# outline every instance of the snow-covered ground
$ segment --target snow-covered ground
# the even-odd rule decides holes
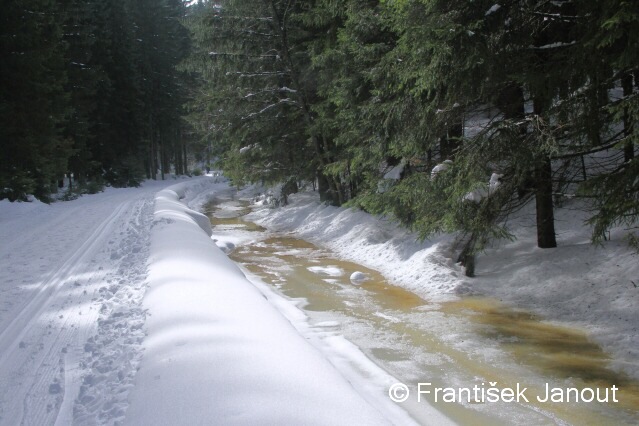
[[[77,200],[47,205],[39,202],[19,203],[0,202],[0,269],[2,273],[0,284],[0,425],[69,425],[75,419],[75,424],[94,424],[121,417],[140,358],[145,314],[140,305],[146,287],[149,232],[153,212],[154,194],[169,182],[147,182],[141,188],[121,189],[108,188],[104,193],[85,196]]]
[[[379,406],[374,407],[355,391],[351,385],[292,325],[256,287],[248,281],[242,272],[212,241],[209,218],[181,204],[180,198],[187,202],[199,194],[192,186],[181,184],[158,193],[151,240],[150,285],[143,306],[149,313],[142,365],[131,394],[131,404],[124,424],[138,425],[251,424],[302,424],[307,425],[390,424]],[[229,189],[225,182],[209,189],[208,196]]]
[[[613,367],[639,379],[639,266],[639,257],[622,238],[622,229],[611,233],[612,240],[599,247],[590,245],[590,230],[582,224],[587,215],[573,205],[556,211],[558,249],[537,249],[533,211],[523,212],[509,224],[517,239],[513,242],[502,243],[477,258],[476,278],[470,279],[464,276],[462,268],[453,261],[453,239],[446,235],[422,242],[417,242],[415,236],[384,219],[377,218],[360,211],[323,205],[312,192],[289,196],[290,206],[274,209],[263,207],[248,215],[247,219],[275,231],[291,232],[298,237],[326,247],[343,257],[381,272],[392,282],[411,290],[429,300],[440,301],[456,297],[461,294],[474,294],[488,296],[540,315],[547,320],[571,324],[585,329],[589,336],[613,356]]]
[[[141,188],[113,189],[76,200],[51,204],[0,202],[0,266],[3,272],[0,284],[0,425],[133,425],[256,424],[410,424],[410,417],[388,400],[357,389],[290,321],[297,313],[293,304],[255,287],[212,241],[209,219],[186,206],[186,202],[200,203],[219,191],[229,191],[228,185],[210,176],[180,182],[146,182]]]
[[[409,424],[406,413],[389,402],[378,384],[388,385],[394,378],[376,368],[352,343],[339,336],[316,340],[295,303],[248,279],[212,241],[209,219],[194,210],[215,195],[232,192],[227,183],[210,176],[182,181],[146,182],[141,188],[111,189],[72,201],[51,204],[0,202],[0,388],[0,425],[213,424]],[[515,224],[519,240],[493,248],[478,260],[476,279],[467,279],[451,259],[451,239],[445,236],[429,242],[417,243],[414,236],[387,222],[361,212],[321,205],[312,193],[291,196],[292,205],[280,209],[258,208],[249,218],[273,229],[283,230],[328,247],[339,255],[381,271],[388,279],[434,301],[471,293],[486,294],[543,314],[546,318],[582,325],[615,356],[616,366],[639,378],[637,324],[639,261],[617,234],[601,248],[592,247],[576,211],[558,210],[559,249],[539,250],[534,246],[534,230],[526,225],[530,218],[522,214]],[[217,241],[228,249],[242,241]],[[338,270],[326,268],[314,272],[330,276]]]

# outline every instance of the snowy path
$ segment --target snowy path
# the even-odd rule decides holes
[[[155,193],[168,182],[148,183],[144,188],[113,190],[94,196],[86,196],[76,201],[48,206],[38,203],[27,203],[17,207],[3,203],[0,209],[0,267],[3,272],[0,288],[0,425],[24,425],[71,424],[75,416],[75,424],[97,424],[98,418],[114,420],[120,416],[140,355],[139,345],[143,337],[144,312],[139,308],[146,284],[149,231]]]

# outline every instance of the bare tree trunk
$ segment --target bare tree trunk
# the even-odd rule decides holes
[[[331,179],[325,175],[321,169],[318,169],[317,172],[318,190],[320,197],[320,201],[328,203],[332,205],[339,205],[339,196],[333,188],[331,184]]]
[[[453,160],[455,153],[460,146],[460,140],[463,135],[463,128],[462,115],[456,118],[454,123],[448,127],[446,136],[440,138],[440,154],[441,160]]]
[[[184,162],[183,171],[185,175],[188,174],[188,168],[187,151],[186,142],[182,141],[182,147]]]
[[[165,180],[165,173],[164,164],[165,166],[164,157],[164,153],[165,149],[164,146],[163,141],[160,140],[158,144],[160,160],[160,164],[161,180]]]
[[[182,136],[181,127],[178,127],[176,131],[177,140],[175,146],[178,148],[175,150],[176,162],[176,175],[184,175],[184,159],[182,155]]]
[[[464,245],[458,257],[457,262],[464,266],[465,270],[465,275],[469,277],[475,277],[475,255],[474,251],[475,249],[476,237],[475,233],[472,233],[467,241]]]

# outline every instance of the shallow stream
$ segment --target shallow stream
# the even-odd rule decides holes
[[[491,381],[499,388],[527,387],[528,402],[482,402],[478,400],[455,402],[436,401],[432,393],[421,397],[455,423],[467,425],[523,424],[528,425],[564,424],[585,425],[639,424],[639,387],[637,383],[608,369],[608,356],[579,330],[545,322],[531,314],[511,309],[492,299],[469,297],[445,303],[432,303],[388,282],[378,272],[354,263],[338,259],[328,251],[287,235],[274,234],[259,226],[242,220],[242,216],[249,212],[248,202],[230,199],[214,199],[206,208],[214,229],[214,238],[234,238],[239,242],[229,256],[248,271],[299,306],[309,318],[309,326],[320,333],[344,336],[378,366],[410,388],[413,397],[399,404],[420,424],[429,424],[429,413],[424,402],[417,402],[418,383],[430,382],[432,387],[471,388],[475,385],[488,388]],[[538,402],[537,397],[544,399],[546,383],[551,388],[616,388],[617,403],[577,402]],[[353,272],[363,272],[368,279],[361,282],[351,282]]]

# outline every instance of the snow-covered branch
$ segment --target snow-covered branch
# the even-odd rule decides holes
[[[549,49],[572,46],[576,44],[576,41],[572,41],[570,42],[556,42],[540,46],[538,46],[530,45],[529,48],[538,50]]]
[[[263,77],[276,76],[288,75],[289,73],[285,71],[276,71],[274,72],[261,72],[255,73],[233,72],[227,72],[226,75],[236,75],[241,78]]]
[[[242,120],[246,120],[258,115],[259,115],[275,107],[282,104],[291,104],[296,105],[299,103],[289,98],[285,98],[287,99],[282,99],[275,103],[267,106],[261,110],[257,112],[251,113],[248,115],[244,117],[242,117]]]
[[[254,97],[258,95],[266,93],[270,94],[275,93],[282,93],[286,92],[291,93],[297,93],[297,90],[292,89],[285,86],[284,87],[276,88],[264,89],[257,92],[251,92],[244,96],[245,99]]]

